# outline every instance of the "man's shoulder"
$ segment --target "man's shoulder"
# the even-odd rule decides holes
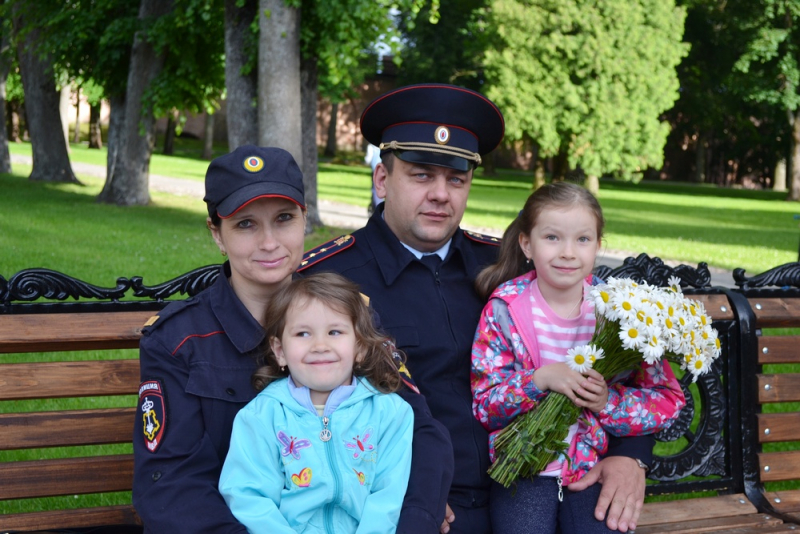
[[[342,235],[305,252],[297,271],[306,274],[323,271],[333,271],[340,272],[369,260],[369,252],[362,229],[349,234]]]

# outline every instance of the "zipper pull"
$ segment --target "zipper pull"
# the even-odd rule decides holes
[[[558,500],[559,502],[563,502],[563,495],[562,478],[561,476],[557,476],[556,478],[558,486]]]
[[[332,435],[329,429],[327,428],[329,423],[329,419],[326,415],[322,420],[323,424],[323,428],[319,435],[320,441],[327,442],[331,439]]]

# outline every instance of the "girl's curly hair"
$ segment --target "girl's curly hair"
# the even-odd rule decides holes
[[[265,347],[260,359],[261,366],[253,373],[252,381],[256,390],[262,390],[271,382],[289,375],[288,370],[282,370],[269,342],[273,338],[281,338],[286,325],[286,316],[290,306],[305,306],[310,300],[314,299],[350,318],[354,326],[357,352],[365,354],[360,361],[355,362],[353,372],[356,377],[366,377],[378,391],[385,393],[395,392],[403,385],[398,367],[393,355],[396,350],[392,341],[389,337],[377,331],[373,323],[373,316],[365,297],[360,293],[358,285],[335,273],[319,273],[296,279],[278,291],[271,299],[265,315]]]

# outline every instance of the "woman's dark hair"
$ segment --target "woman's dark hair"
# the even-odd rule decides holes
[[[361,360],[355,362],[353,372],[357,377],[366,377],[378,391],[385,393],[395,392],[402,386],[402,380],[393,356],[395,351],[393,342],[375,329],[371,311],[364,296],[360,293],[358,285],[335,273],[318,273],[294,280],[274,294],[265,313],[266,346],[263,356],[263,365],[253,373],[253,384],[256,390],[264,389],[270,382],[289,375],[288,369],[282,371],[277,359],[269,344],[270,339],[281,337],[285,329],[287,312],[292,305],[306,305],[312,298],[349,317],[353,323],[356,340],[356,351],[364,355]]]
[[[602,209],[595,196],[585,188],[569,182],[555,182],[541,187],[529,196],[518,216],[504,232],[497,262],[483,269],[476,278],[475,286],[477,294],[484,300],[488,300],[494,290],[501,284],[524,274],[534,268],[522,251],[519,242],[520,235],[530,234],[541,212],[546,209],[571,207],[575,205],[580,205],[590,210],[596,220],[598,241],[602,240],[604,224]]]

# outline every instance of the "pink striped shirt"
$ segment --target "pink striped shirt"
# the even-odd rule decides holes
[[[584,282],[584,299],[580,306],[580,313],[575,318],[569,319],[563,318],[554,312],[542,295],[538,285],[538,279],[534,279],[531,284],[530,298],[533,321],[533,329],[539,349],[540,364],[543,366],[548,364],[565,362],[567,352],[571,348],[589,343],[595,331],[596,320],[593,303],[585,298],[591,287]],[[540,475],[544,476],[559,476],[562,470],[563,460],[551,462]],[[574,436],[578,429],[577,422],[570,427],[569,432],[564,441],[569,445],[572,441]]]

